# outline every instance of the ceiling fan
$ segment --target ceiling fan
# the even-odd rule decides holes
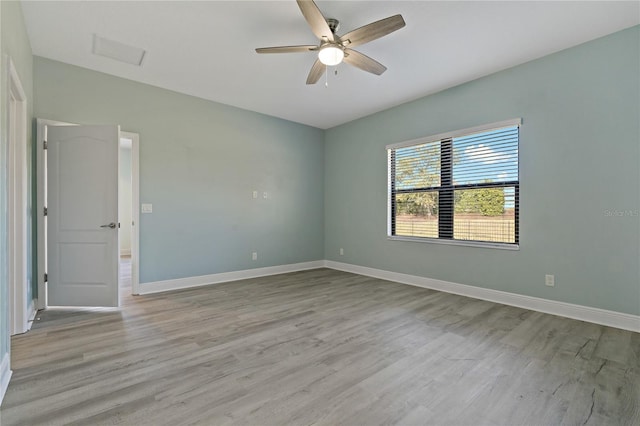
[[[405,22],[401,15],[395,15],[363,26],[340,36],[336,34],[339,24],[337,19],[325,18],[313,0],[296,0],[301,11],[312,31],[320,40],[319,45],[303,45],[257,48],[256,53],[287,53],[317,51],[318,56],[311,69],[307,78],[306,84],[315,84],[325,72],[327,66],[335,66],[343,61],[358,68],[376,75],[381,75],[388,68],[373,59],[351,48],[375,40],[391,33],[405,26]]]

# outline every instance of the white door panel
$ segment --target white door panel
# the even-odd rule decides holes
[[[47,164],[48,194],[48,304],[52,306],[94,306],[113,307],[118,306],[118,262],[119,256],[117,227],[113,228],[104,226],[118,221],[118,168],[119,128],[115,126],[47,126],[48,158]]]

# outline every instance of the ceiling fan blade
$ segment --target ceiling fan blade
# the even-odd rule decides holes
[[[340,37],[344,45],[350,47],[354,47],[382,37],[402,28],[406,25],[404,20],[401,15],[398,14],[369,24],[354,30]]]
[[[321,40],[334,41],[334,36],[325,18],[315,3],[311,0],[297,0],[297,3],[304,17],[310,26],[313,33]]]
[[[344,62],[368,72],[372,73],[376,75],[380,75],[385,72],[387,68],[383,65],[371,58],[357,51],[350,49],[345,49],[345,53]]]
[[[326,67],[318,58],[314,63],[311,69],[307,78],[306,84],[310,85],[311,84],[315,84],[322,76],[326,72]]]
[[[287,46],[271,47],[257,48],[255,49],[257,53],[287,53],[306,52],[310,51],[317,50],[317,45],[299,45],[297,46]]]

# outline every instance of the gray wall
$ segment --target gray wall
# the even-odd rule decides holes
[[[32,77],[33,61],[30,44],[25,27],[20,3],[13,1],[0,1],[1,27],[0,102],[0,232],[1,236],[0,241],[0,361],[9,350],[8,286],[7,277],[7,206],[7,136],[7,66],[6,59],[10,57],[16,69],[27,98],[27,118],[30,122],[32,117],[33,97]],[[27,279],[33,284],[28,289],[28,301],[32,296],[32,288],[37,285],[30,272]],[[27,153],[28,159],[28,170],[32,170],[32,150],[30,146]],[[31,140],[31,128],[27,127],[27,140]],[[33,244],[28,242],[28,253],[32,253]],[[28,226],[28,234],[32,235],[32,226]],[[30,269],[32,262],[30,257],[28,263]],[[32,192],[29,197],[33,196]]]
[[[153,204],[153,213],[140,215],[140,283],[323,259],[324,228],[323,187],[323,131],[318,129],[215,103],[42,58],[36,56],[34,63],[35,117],[85,124],[120,123],[122,130],[140,134],[140,202]],[[268,198],[252,199],[252,190],[268,191]],[[251,261],[251,251],[258,251],[258,261]]]
[[[348,263],[633,314],[640,314],[640,217],[640,183],[639,78],[640,26],[632,28],[326,131],[325,142],[325,258]],[[385,145],[421,137],[522,116],[520,151],[521,234],[519,251],[392,241],[386,239],[386,201],[387,169]],[[556,274],[555,288],[544,287],[544,275]],[[345,256],[339,256],[339,247],[345,248]]]

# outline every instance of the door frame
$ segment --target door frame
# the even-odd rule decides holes
[[[12,59],[8,57],[7,88],[7,139],[8,143],[7,170],[7,213],[8,249],[7,254],[9,302],[10,316],[10,335],[20,334],[28,331],[32,322],[28,321],[35,315],[35,303],[27,300],[29,282],[28,263],[28,223],[29,219],[28,204],[28,196],[27,129],[27,98]]]
[[[47,284],[45,280],[45,274],[47,270],[46,236],[47,232],[44,210],[47,204],[46,155],[44,148],[44,142],[46,138],[46,125],[76,125],[78,124],[46,119],[36,118],[37,178],[37,211],[38,219],[37,224],[38,278],[38,310],[44,309],[48,306],[47,295]],[[121,131],[120,135],[132,140],[132,216],[135,226],[132,226],[132,250],[131,254],[132,264],[132,294],[139,294],[139,183],[139,134]]]

